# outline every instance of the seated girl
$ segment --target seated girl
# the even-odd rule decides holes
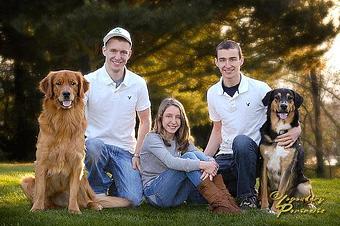
[[[160,207],[171,207],[179,205],[191,198],[191,201],[197,203],[208,202],[211,210],[215,213],[236,213],[241,212],[239,208],[225,186],[221,175],[216,175],[218,166],[214,159],[207,156],[196,148],[190,141],[190,129],[187,117],[184,108],[180,102],[172,98],[166,98],[160,104],[157,115],[155,119],[153,131],[146,135],[140,156],[141,160],[141,172],[143,184],[143,189],[148,203]],[[198,191],[205,199],[199,198]]]

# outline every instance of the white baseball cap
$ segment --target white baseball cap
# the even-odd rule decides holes
[[[103,39],[104,47],[109,40],[110,39],[114,37],[116,37],[118,36],[123,38],[129,42],[132,47],[132,42],[131,40],[130,33],[126,30],[122,28],[118,27],[115,28],[111,30],[111,31],[107,33]]]

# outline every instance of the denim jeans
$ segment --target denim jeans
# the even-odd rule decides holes
[[[247,136],[243,135],[237,135],[234,140],[232,146],[233,154],[222,154],[215,157],[216,161],[219,165],[219,169],[218,173],[221,173],[224,179],[224,181],[230,192],[234,197],[241,199],[253,196],[257,193],[255,189],[257,165],[259,153],[258,152],[258,146],[252,139]]]
[[[141,177],[138,170],[134,170],[132,167],[132,159],[133,155],[129,152],[113,145],[108,145],[104,143],[99,139],[94,138],[86,140],[86,150],[85,165],[88,172],[88,181],[96,194],[103,193],[107,194],[109,188],[112,184],[116,185],[114,189],[116,193],[113,195],[130,200],[135,207],[141,204],[143,195]],[[107,174],[111,174],[111,177]]]
[[[206,203],[206,201],[199,193],[197,189],[201,182],[200,178],[202,174],[200,170],[188,172],[169,169],[163,172],[146,187],[144,188],[144,192],[147,202],[155,206],[162,207],[170,207],[177,206],[181,204],[185,201],[196,203]],[[204,161],[207,161],[208,159],[203,152],[195,151],[193,152],[187,152],[181,156],[183,158],[196,159]]]

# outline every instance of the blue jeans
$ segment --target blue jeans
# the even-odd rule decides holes
[[[222,154],[215,157],[216,161],[219,165],[219,169],[218,173],[221,173],[224,179],[224,181],[231,194],[235,197],[241,199],[253,196],[257,194],[255,188],[256,180],[256,176],[258,157],[258,146],[252,139],[247,136],[243,135],[239,135],[235,137],[232,146],[233,154]]]
[[[152,181],[151,184],[144,188],[144,193],[148,202],[149,203],[155,206],[162,207],[170,207],[177,206],[181,204],[185,201],[196,203],[206,203],[206,201],[198,192],[197,188],[201,182],[202,182],[200,178],[202,174],[200,170],[188,172],[169,169],[160,174],[157,178]],[[195,151],[193,152],[187,152],[181,156],[182,158],[195,159],[205,161],[209,160],[203,152]]]
[[[116,185],[114,189],[116,193],[113,195],[130,200],[135,207],[141,204],[143,195],[141,177],[138,170],[134,170],[132,167],[132,159],[133,155],[129,152],[113,145],[108,145],[99,139],[94,138],[86,140],[86,150],[85,165],[88,171],[88,181],[96,194],[103,193],[107,194],[109,188],[112,184]],[[111,177],[106,173],[111,173]]]

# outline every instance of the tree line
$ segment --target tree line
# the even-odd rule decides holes
[[[196,143],[202,147],[206,145],[210,130],[205,96],[208,87],[219,79],[219,74],[213,63],[216,45],[224,39],[232,39],[240,42],[245,56],[244,72],[252,77],[268,82],[274,89],[279,78],[284,78],[304,95],[308,97],[304,105],[303,137],[305,149],[317,157],[317,175],[323,176],[323,159],[330,153],[339,156],[339,124],[334,112],[323,99],[325,93],[331,94],[334,103],[338,103],[339,98],[333,87],[324,85],[325,75],[321,71],[323,64],[322,56],[326,51],[339,30],[339,26],[334,25],[331,20],[326,20],[329,16],[329,10],[336,6],[333,1],[321,0],[265,0],[253,1],[249,0],[229,1],[197,0],[172,0],[168,1],[148,0],[115,1],[111,0],[71,0],[65,1],[41,0],[9,0],[0,2],[0,61],[0,159],[22,161],[33,160],[38,129],[37,118],[41,110],[41,95],[37,89],[38,82],[51,70],[68,69],[80,71],[85,74],[102,66],[104,58],[101,53],[103,35],[116,26],[121,26],[130,31],[133,39],[133,55],[128,65],[131,69],[144,77],[148,82],[153,114],[161,101],[165,96],[173,96],[182,101],[188,113]],[[326,124],[337,132],[329,133],[323,132]]]

